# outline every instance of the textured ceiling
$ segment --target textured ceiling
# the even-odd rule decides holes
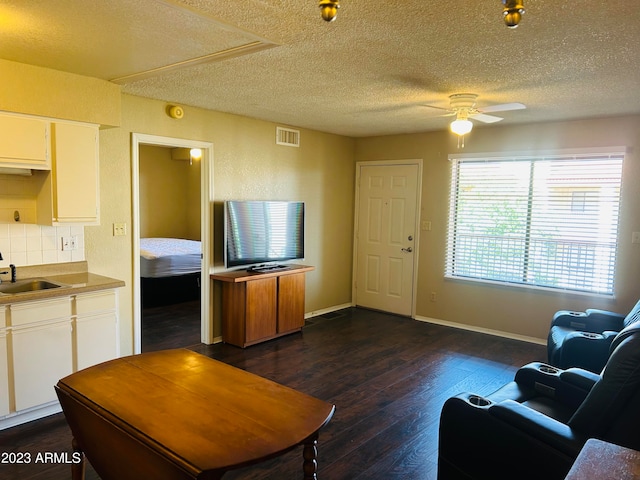
[[[514,102],[524,103],[528,109],[499,113],[505,119],[497,125],[608,116],[640,113],[640,2],[529,0],[525,0],[526,12],[518,29],[510,30],[502,23],[501,0],[442,2],[423,0],[389,0],[383,3],[360,0],[343,0],[336,20],[329,24],[322,20],[315,0],[55,0],[4,0],[0,5],[0,58],[101,78],[119,83],[126,93],[351,136],[368,136],[445,129],[450,119],[442,117],[442,110],[425,106],[448,107],[450,94],[471,92],[478,94],[478,107]]]

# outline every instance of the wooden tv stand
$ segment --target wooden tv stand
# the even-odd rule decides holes
[[[304,325],[305,301],[305,273],[314,270],[313,266],[297,265],[288,265],[287,269],[260,273],[243,270],[212,274],[211,279],[222,282],[222,341],[242,348],[281,336],[300,331]]]

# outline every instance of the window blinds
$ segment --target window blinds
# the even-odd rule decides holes
[[[492,158],[468,158],[453,160],[445,276],[473,279],[513,284],[554,288],[613,295],[623,152],[535,157]]]

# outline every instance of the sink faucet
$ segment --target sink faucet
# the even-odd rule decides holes
[[[11,283],[15,283],[16,281],[16,268],[14,264],[10,264],[9,269],[10,267],[10,272],[8,271],[4,271],[0,272],[0,274],[6,274],[11,273]],[[2,279],[0,279],[0,283],[2,283]]]

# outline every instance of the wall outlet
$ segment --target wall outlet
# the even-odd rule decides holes
[[[632,243],[635,244],[640,244],[640,232],[633,232],[632,235]]]
[[[78,246],[78,237],[76,236],[71,236],[67,237],[62,237],[62,250],[64,251],[77,250]]]
[[[126,234],[126,223],[114,223],[113,226],[113,236],[125,236]]]
[[[430,295],[430,301],[432,302],[436,302],[437,298],[437,296],[436,292],[431,292]]]

